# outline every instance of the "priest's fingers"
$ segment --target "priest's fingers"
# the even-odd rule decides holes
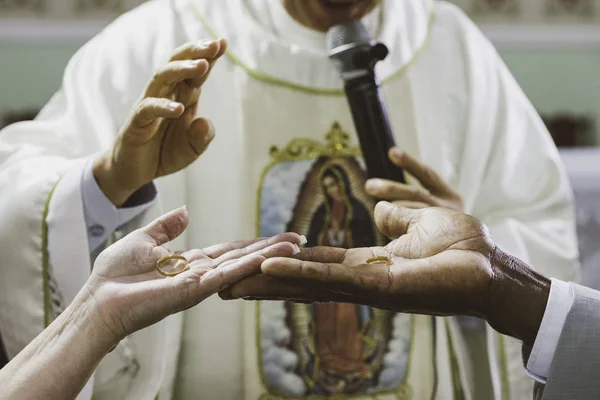
[[[175,85],[185,80],[192,79],[200,79],[207,74],[210,68],[209,61],[202,59],[196,59],[194,60],[174,61],[167,64],[162,67],[155,73],[146,89],[145,97],[164,97],[172,90]]]
[[[124,132],[126,137],[130,133],[134,134],[134,137],[129,137],[126,139],[135,139],[144,142],[151,138],[156,132],[157,124],[162,118],[172,119],[177,118],[182,115],[185,109],[181,103],[175,102],[162,98],[145,98],[137,104],[136,108]]]
[[[299,235],[295,233],[284,233],[252,243],[247,246],[233,248],[223,253],[217,258],[215,260],[215,265],[220,265],[228,261],[238,259],[250,254],[259,252],[277,243],[288,242],[296,246],[304,244],[305,240]]]
[[[158,218],[137,232],[144,234],[147,240],[154,246],[160,246],[173,240],[183,233],[187,227],[189,219],[188,212],[186,207],[181,207]]]
[[[196,158],[203,154],[215,137],[215,129],[213,124],[209,120],[202,118],[198,118],[192,122],[187,132],[189,147],[192,157]]]
[[[389,153],[390,160],[396,165],[404,169],[412,175],[428,190],[434,195],[445,196],[459,196],[458,194],[438,173],[409,154],[405,152],[401,151],[397,148],[392,148]]]
[[[212,60],[219,57],[224,54],[227,44],[225,40],[221,39],[222,40],[201,40],[197,42],[192,42],[182,45],[175,50],[170,60],[171,61],[202,59]]]
[[[266,259],[274,257],[292,257],[298,250],[297,245],[287,242],[283,242],[273,244],[259,251],[251,253],[231,262],[226,265],[222,265],[208,272],[201,277],[200,282],[200,289],[205,292],[215,293],[249,276],[260,272],[260,266]]]
[[[383,179],[369,179],[365,185],[365,189],[370,196],[380,199],[390,201],[407,201],[418,202],[428,204],[431,206],[436,205],[436,199],[427,190],[420,187]]]
[[[184,45],[177,50],[172,58],[172,61],[191,59],[205,59],[210,63],[209,72],[217,60],[226,52],[227,46],[227,41],[223,39],[215,41],[202,41],[198,43],[193,43]],[[202,77],[193,79],[190,82],[193,86],[198,87],[202,85],[208,76],[208,73]]]

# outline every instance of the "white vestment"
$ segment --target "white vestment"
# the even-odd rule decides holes
[[[267,0],[153,0],[119,19],[74,55],[65,72],[63,86],[34,121],[9,126],[0,135],[0,331],[10,357],[15,356],[75,295],[87,278],[91,267],[80,187],[85,161],[109,148],[155,70],[167,62],[175,48],[187,42],[216,37],[229,39],[229,53],[218,63],[202,91],[198,115],[212,119],[218,134],[207,152],[187,170],[157,181],[161,203],[129,223],[126,230],[136,229],[163,211],[187,204],[192,219],[187,232],[170,247],[188,248],[283,231],[290,227],[328,232],[322,221],[310,217],[328,203],[318,181],[328,168],[346,193],[345,220],[369,224],[358,216],[371,214],[373,201],[364,196],[355,132],[340,80],[326,54],[324,35],[303,30],[322,45],[317,47],[281,34],[269,22]],[[567,281],[577,277],[577,251],[570,189],[557,152],[544,125],[490,43],[456,7],[445,2],[383,0],[383,5],[368,17],[374,37],[388,45],[391,55],[378,66],[397,145],[433,168],[464,196],[465,210],[486,222],[495,241],[506,251],[517,256],[545,274]],[[404,315],[388,316],[366,308],[356,309],[361,322],[361,354],[371,354],[374,360],[357,360],[357,370],[346,373],[340,365],[319,369],[319,362],[330,349],[315,348],[315,335],[328,334],[323,324],[311,319],[316,310],[277,303],[225,302],[213,297],[197,307],[131,336],[103,361],[95,375],[95,399],[148,399],[159,398],[246,399],[302,398],[338,383],[335,373],[343,374],[343,385],[357,385],[358,398],[428,398],[449,399],[471,393],[469,368],[457,320]],[[488,331],[493,388],[496,398],[522,399],[531,396],[531,380],[523,374],[519,345]],[[347,224],[346,235],[334,240],[358,243],[360,233]],[[294,25],[296,35],[302,36],[303,28]],[[91,384],[81,398],[88,398]]]

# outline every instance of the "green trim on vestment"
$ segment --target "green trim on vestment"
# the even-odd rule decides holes
[[[43,290],[44,304],[44,328],[48,327],[52,321],[50,319],[50,310],[51,306],[50,301],[49,276],[49,263],[48,238],[48,224],[47,219],[49,212],[50,202],[56,188],[62,177],[61,175],[50,191],[46,200],[42,217],[41,232],[42,246],[41,244],[42,260]]]

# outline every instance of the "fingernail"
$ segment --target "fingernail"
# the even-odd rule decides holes
[[[175,102],[171,102],[168,104],[168,108],[172,110],[177,110],[179,108],[180,104],[180,103]]]
[[[187,205],[185,205],[180,208],[187,216],[188,214],[188,212]]]
[[[208,121],[210,126],[207,138],[210,142],[211,141],[214,139],[215,135],[215,129],[214,124],[210,121]]]
[[[200,64],[200,63],[204,61],[203,59],[197,59],[189,61],[189,64],[192,66],[196,66]]]
[[[294,251],[293,255],[296,255],[300,253],[301,251],[300,247],[298,245],[294,244],[295,253]]]
[[[393,204],[386,201],[380,201],[376,206],[377,212],[388,212],[394,209],[395,207]]]
[[[394,206],[393,204],[387,201],[382,201],[378,204],[382,204],[380,205],[387,208],[393,208]]]
[[[305,235],[301,235],[300,238],[300,246],[303,246],[307,244],[307,239]]]

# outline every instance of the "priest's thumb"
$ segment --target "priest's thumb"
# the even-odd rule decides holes
[[[191,124],[187,134],[189,142],[189,146],[193,153],[194,158],[200,157],[204,152],[215,137],[215,128],[211,121],[203,118],[198,118]]]

